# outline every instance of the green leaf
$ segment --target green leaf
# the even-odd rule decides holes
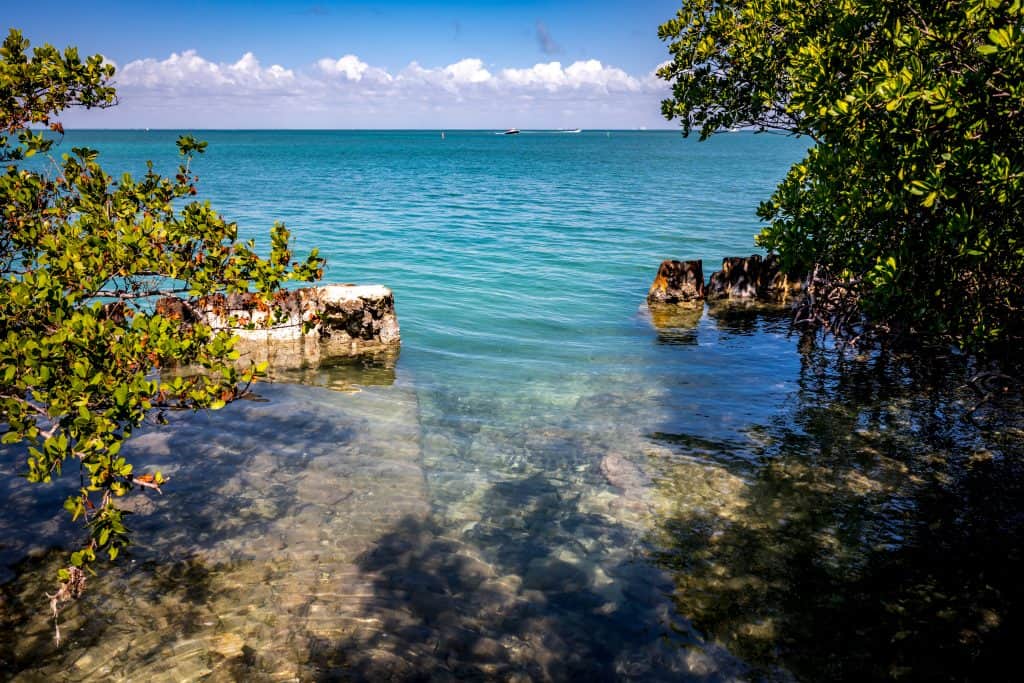
[[[238,227],[206,203],[187,200],[198,191],[192,163],[208,146],[188,134],[176,142],[182,157],[178,174],[163,178],[149,161],[141,177],[123,174],[116,181],[101,167],[99,151],[76,146],[51,164],[23,162],[55,145],[40,128],[48,125],[55,135],[64,134],[57,117],[73,107],[101,109],[117,102],[110,80],[115,70],[98,54],[82,59],[74,47],[61,51],[45,44],[34,48],[13,28],[0,49],[0,159],[4,164],[0,179],[0,366],[0,442],[9,446],[26,440],[25,480],[41,484],[61,475],[64,461],[72,456],[81,483],[78,492],[61,503],[73,522],[85,523],[112,560],[128,540],[119,509],[110,501],[128,491],[134,465],[121,452],[124,441],[149,418],[161,421],[162,413],[152,414],[153,404],[219,408],[240,375],[230,362],[233,351],[229,336],[159,314],[155,297],[140,293],[157,283],[203,296],[259,291],[271,296],[286,280],[321,274],[324,262],[319,256],[293,257],[286,227],[276,223],[269,234],[269,248],[238,241]],[[171,367],[203,367],[210,377],[223,377],[223,383],[162,375],[158,387],[157,374]],[[87,546],[70,555],[73,564],[90,572],[97,553]],[[122,294],[111,299],[94,293],[117,288]]]

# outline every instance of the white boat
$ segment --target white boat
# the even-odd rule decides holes
[[[577,129],[560,129],[556,132],[562,133],[571,134],[577,134],[582,132],[580,128],[575,128]]]
[[[520,130],[516,128],[510,128],[506,130],[505,130],[503,134],[506,135],[516,135],[520,133]]]

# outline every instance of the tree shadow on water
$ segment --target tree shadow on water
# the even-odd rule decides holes
[[[820,347],[805,347],[797,392],[786,412],[770,424],[751,429],[751,442],[740,455],[734,442],[694,450],[685,435],[658,435],[682,460],[661,462],[660,489],[677,503],[652,536],[659,564],[675,574],[677,605],[700,631],[757,665],[763,678],[795,676],[808,680],[999,680],[1020,664],[1016,649],[1024,600],[1024,445],[1018,412],[981,429],[967,418],[973,397],[964,387],[971,369],[962,359],[933,355],[925,360],[890,357],[849,358]],[[743,482],[732,500],[701,506],[689,502],[686,463],[696,461]]]
[[[309,475],[321,460],[341,461],[334,468],[347,467],[335,453],[357,438],[358,421],[338,418],[325,425],[316,408],[306,420],[300,411],[238,403],[212,415],[173,415],[171,426],[145,429],[125,447],[125,454],[146,468],[172,473],[162,495],[137,490],[120,502],[130,513],[126,518],[136,544],[128,547],[114,564],[100,563],[101,575],[91,578],[83,598],[65,606],[59,618],[65,643],[57,648],[45,593],[54,591],[56,569],[67,562],[67,548],[79,539],[76,527],[59,507],[60,498],[74,490],[70,475],[54,486],[16,485],[11,491],[34,505],[24,512],[52,514],[48,535],[42,536],[30,516],[15,550],[33,543],[49,550],[32,553],[14,568],[16,578],[0,586],[0,672],[47,676],[46,672],[63,671],[79,660],[96,662],[79,666],[69,678],[86,677],[91,668],[107,667],[96,675],[132,675],[133,666],[155,674],[170,669],[184,658],[224,659],[205,646],[214,631],[220,632],[218,609],[229,603],[238,613],[247,609],[251,596],[245,586],[223,580],[278,548],[279,520],[301,516],[318,517],[332,501],[312,499],[308,492],[321,474]],[[204,644],[179,657],[167,655],[174,642],[193,639]],[[13,516],[3,523],[17,533],[18,517]],[[247,568],[240,576],[255,576],[255,571]],[[7,449],[13,463],[21,456]]]
[[[371,623],[338,640],[320,639],[311,649],[311,660],[320,680],[723,680],[739,668],[717,651],[704,651],[683,621],[674,618],[667,597],[672,587],[659,569],[632,559],[627,547],[631,535],[602,516],[588,513],[549,480],[539,475],[494,485],[485,496],[482,519],[458,540],[428,520],[405,519],[359,560],[359,570],[372,578],[372,596],[362,605],[362,619]]]

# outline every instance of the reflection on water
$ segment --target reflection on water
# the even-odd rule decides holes
[[[366,353],[353,357],[338,357],[325,359],[315,365],[299,368],[268,368],[268,378],[275,382],[302,384],[307,386],[320,387],[337,391],[357,391],[364,387],[393,385],[396,378],[396,367],[400,349],[394,348],[370,353]]]
[[[787,310],[716,303],[706,309],[652,311],[637,324],[631,343],[646,351],[641,363],[622,364],[615,374],[565,376],[559,385],[440,382],[412,376],[391,358],[366,359],[275,378],[301,384],[260,384],[261,401],[235,403],[218,413],[174,416],[171,427],[152,426],[130,444],[131,455],[143,468],[158,467],[173,478],[163,497],[133,496],[131,525],[138,545],[62,615],[67,643],[55,649],[43,593],[69,539],[59,503],[74,482],[31,488],[11,477],[17,454],[3,453],[0,492],[10,514],[0,517],[0,671],[13,679],[230,680],[669,680],[938,678],[987,679],[1008,660],[1019,619],[1024,464],[1018,411],[970,422],[963,360],[934,356],[925,363],[843,355],[787,337]]]
[[[698,340],[697,328],[703,316],[704,308],[703,302],[697,302],[690,304],[685,303],[677,304],[669,304],[653,303],[648,308],[652,324],[657,331],[658,343],[672,345],[696,345]]]
[[[734,301],[727,300],[711,301],[707,307],[708,316],[714,321],[717,328],[731,335],[753,336],[767,327],[777,329],[787,325],[792,318],[792,309],[787,306],[761,302],[740,300]]]

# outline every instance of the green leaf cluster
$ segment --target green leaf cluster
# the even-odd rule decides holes
[[[658,73],[673,84],[673,96],[662,104],[665,116],[679,119],[685,135],[698,130],[703,139],[722,128],[745,126],[809,136],[815,143],[757,212],[767,224],[756,241],[780,254],[785,269],[800,273],[821,265],[857,287],[863,312],[874,325],[902,333],[947,339],[972,352],[1012,352],[1024,337],[1024,85],[1024,6],[1020,0],[964,0],[923,3],[881,0],[685,0],[677,17],[660,27],[660,37],[669,41],[672,58]]]
[[[115,70],[98,55],[82,61],[73,47],[61,52],[48,45],[32,49],[18,31],[9,32],[0,54],[0,191],[0,441],[27,448],[25,475],[30,482],[46,483],[69,467],[81,474],[82,487],[64,505],[74,520],[84,520],[89,538],[69,559],[72,566],[90,565],[101,552],[113,560],[128,542],[128,531],[118,499],[137,489],[158,489],[166,481],[159,472],[138,473],[120,452],[122,445],[146,419],[174,409],[217,409],[238,396],[259,369],[239,367],[232,334],[200,324],[187,325],[156,313],[155,298],[174,294],[200,297],[226,292],[257,291],[266,302],[288,280],[312,281],[321,278],[325,261],[314,251],[300,261],[294,261],[288,231],[282,223],[273,225],[269,257],[260,256],[253,241],[238,242],[237,227],[200,200],[190,163],[207,145],[187,135],[177,140],[181,163],[173,179],[155,173],[151,162],[144,176],[112,178],[100,167],[98,151],[75,147],[45,173],[27,166],[23,160],[50,149],[63,129],[55,117],[70,106],[105,107],[116,103],[115,90],[108,84]],[[202,373],[160,373],[169,366],[202,368]]]

